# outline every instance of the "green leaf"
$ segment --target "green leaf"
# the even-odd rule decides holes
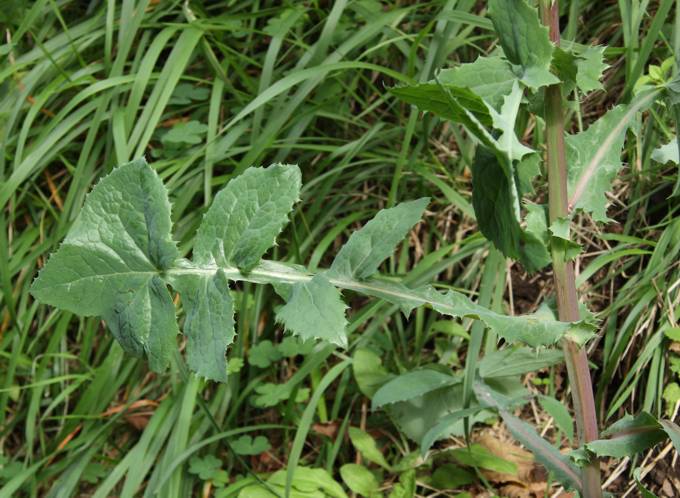
[[[587,449],[599,456],[610,456],[620,458],[634,455],[655,445],[667,437],[664,430],[654,416],[642,411],[638,416],[627,415],[613,424],[600,434],[603,438],[586,444]]]
[[[510,161],[520,161],[524,156],[535,151],[519,142],[515,130],[515,123],[523,95],[523,91],[519,84],[515,81],[509,94],[504,97],[502,106],[499,113],[491,106],[489,106],[489,111],[492,118],[493,126],[495,129],[501,132],[500,136],[495,140],[496,148],[502,152]]]
[[[577,58],[576,62],[577,66],[576,82],[578,87],[582,92],[587,93],[596,90],[602,90],[603,88],[601,81],[604,72],[609,66],[604,61],[604,54],[606,47],[602,46],[588,46],[584,49],[577,52]]]
[[[541,166],[541,157],[537,152],[524,157],[515,167],[517,175],[517,187],[520,199],[523,195],[534,193],[533,182],[535,177],[539,176],[541,173],[540,164]]]
[[[552,397],[542,395],[537,398],[543,408],[554,420],[557,427],[566,435],[570,442],[573,442],[574,436],[574,426],[572,418],[568,410],[564,404]]]
[[[651,157],[655,161],[664,164],[671,162],[676,164],[680,164],[680,150],[678,144],[678,140],[674,137],[670,142],[653,150]]]
[[[573,207],[578,208],[591,213],[596,221],[609,221],[606,213],[607,201],[606,192],[610,190],[612,181],[622,166],[620,156],[624,144],[627,125],[616,128],[625,119],[626,111],[625,106],[617,106],[600,118],[586,130],[575,135],[568,135],[566,139],[568,172],[568,187],[570,198],[574,196],[577,189],[581,185],[578,201]],[[609,136],[611,141],[606,150],[601,150],[602,145]],[[587,173],[588,181],[586,186],[578,181]]]
[[[265,436],[257,436],[254,438],[249,435],[243,435],[230,443],[232,451],[239,455],[258,455],[267,451],[271,448],[271,446],[268,440]]]
[[[513,436],[526,448],[533,453],[536,459],[557,477],[563,485],[580,491],[582,487],[581,479],[578,471],[566,456],[539,435],[533,427],[512,414],[506,408],[507,404],[503,396],[492,389],[487,385],[477,381],[474,389],[479,401],[496,408]]]
[[[303,467],[296,467],[291,489],[290,498],[347,498],[346,494],[338,483],[334,481],[330,474],[323,469],[319,469]],[[269,487],[265,487],[261,484],[252,484],[242,489],[239,493],[239,498],[279,498],[285,495],[285,488],[287,469],[283,469],[276,472],[266,481]]]
[[[432,475],[431,485],[435,488],[440,490],[457,489],[475,482],[475,475],[464,469],[453,464],[447,463],[436,468]]]
[[[165,145],[177,145],[184,144],[195,145],[204,141],[203,137],[206,133],[208,129],[208,126],[197,121],[191,121],[179,123],[175,125],[166,133],[161,138],[161,142]]]
[[[276,237],[288,221],[288,215],[298,198],[301,184],[301,174],[298,166],[277,164],[264,168],[249,168],[244,173],[233,179],[215,197],[198,230],[194,246],[194,261],[200,265],[235,266],[246,273],[256,265],[267,250],[274,244]]]
[[[219,270],[214,274],[180,274],[173,277],[172,284],[180,293],[186,316],[183,333],[187,336],[187,362],[190,368],[198,374],[210,379],[224,382],[227,376],[226,348],[232,343],[235,336],[232,299],[230,294],[228,281],[223,271]]]
[[[520,211],[518,192],[512,171],[508,171],[509,165],[503,166],[497,156],[487,149],[479,146],[472,169],[473,205],[480,230],[505,256],[518,260],[530,271],[535,271],[547,265],[550,261],[550,255],[544,243],[533,233],[522,229],[519,223]]]
[[[660,420],[659,422],[669,438],[673,444],[675,448],[676,452],[680,452],[680,427],[672,421],[668,420]]]
[[[415,470],[411,469],[400,474],[398,483],[394,485],[388,497],[389,498],[412,498],[416,496],[416,477]]]
[[[376,273],[380,264],[392,254],[396,245],[405,237],[415,224],[421,220],[423,213],[429,202],[429,197],[402,203],[392,208],[382,210],[362,228],[352,234],[347,242],[340,250],[333,262],[329,274],[333,277],[347,277],[359,279],[364,279]]]
[[[636,468],[633,473],[637,488],[640,493],[641,498],[659,498],[655,494],[651,493],[641,482],[641,468]]]
[[[377,446],[376,442],[367,432],[355,427],[350,427],[348,431],[350,439],[355,448],[365,459],[378,465],[389,471],[391,467],[387,462],[384,456]]]
[[[146,353],[150,367],[153,371],[160,372],[166,368],[177,346],[176,337],[179,332],[176,320],[174,304],[166,285],[158,276],[153,276],[147,285],[133,290],[127,294],[120,295],[111,308],[104,311],[102,315],[112,333],[124,349],[132,354],[140,356],[142,352]]]
[[[375,476],[364,466],[356,464],[345,464],[340,469],[340,474],[344,482],[353,492],[366,497],[372,497],[378,490],[379,484]]]
[[[248,362],[252,365],[262,368],[266,368],[282,358],[282,354],[273,344],[270,340],[261,340],[249,350]]]
[[[210,89],[207,87],[200,87],[187,83],[179,83],[175,88],[168,104],[173,106],[178,105],[185,105],[189,104],[193,101],[203,101],[208,99],[210,95]]]
[[[523,374],[536,371],[551,366],[562,363],[565,360],[562,351],[553,349],[534,350],[530,348],[522,347],[506,347],[506,348],[487,353],[480,361],[478,366],[479,374],[482,378],[504,377]]]
[[[526,85],[534,89],[547,85],[559,83],[559,79],[550,72],[550,66],[554,47],[549,38],[548,29],[540,23],[537,10],[529,6],[525,0],[490,0],[489,5],[489,14],[505,54],[509,62],[516,66],[519,78]]]
[[[671,417],[675,409],[676,404],[680,401],[680,385],[675,382],[671,382],[666,385],[663,390],[662,397],[666,404],[666,414]]]
[[[361,392],[366,396],[371,398],[379,388],[394,376],[386,370],[382,364],[382,358],[371,350],[367,349],[358,348],[353,355],[352,367],[355,380]]]
[[[188,471],[203,480],[211,480],[216,477],[222,467],[223,463],[221,460],[213,455],[209,454],[203,457],[193,456],[189,461],[189,467]]]
[[[287,384],[282,384],[264,383],[255,387],[256,394],[250,399],[253,406],[261,408],[267,408],[275,406],[281,402],[289,399],[291,395],[291,387]]]
[[[467,88],[453,85],[440,80],[419,84],[393,87],[389,90],[392,95],[409,104],[414,105],[420,110],[454,122],[464,124],[474,132],[479,128],[492,125],[492,121],[487,105],[475,92]],[[442,77],[451,78],[450,74],[442,72]]]
[[[347,322],[345,315],[346,306],[343,301],[339,290],[331,284],[323,274],[317,274],[308,282],[294,284],[291,296],[286,305],[281,308],[277,315],[277,320],[285,325],[286,329],[299,336],[304,340],[318,338],[343,347],[347,347],[347,338],[345,330]]]
[[[463,384],[461,383],[443,387],[427,393],[418,397],[385,406],[386,411],[402,433],[415,442],[421,443],[429,431],[443,420],[447,416],[463,409],[462,404]],[[461,437],[465,434],[463,420],[449,424],[447,428],[448,435]],[[470,425],[487,420],[490,416],[488,411],[482,411],[470,417]]]
[[[406,373],[398,376],[389,381],[378,390],[373,397],[372,402],[372,409],[375,410],[386,405],[408,400],[418,397],[442,387],[460,383],[461,379],[435,370],[427,369],[423,369]]]
[[[511,93],[516,77],[507,61],[497,56],[488,57],[479,57],[472,63],[463,64],[455,68],[444,69],[438,73],[438,80],[444,87],[467,88],[495,109],[501,108],[505,96]]]
[[[479,319],[503,338],[512,343],[521,342],[533,347],[555,344],[562,337],[566,335],[577,338],[582,334],[592,335],[593,326],[581,321],[574,324],[555,321],[539,312],[521,316],[511,316],[499,314],[472,302],[462,294],[454,291],[450,291],[443,295],[433,289],[424,292],[433,308],[441,313],[456,317],[464,316]]]
[[[315,346],[314,341],[303,341],[296,337],[289,336],[284,338],[277,348],[284,357],[293,357],[299,355],[305,356],[309,354],[313,351]]]
[[[158,275],[173,264],[178,254],[171,236],[170,206],[165,188],[157,175],[142,158],[118,168],[100,181],[86,198],[84,206],[60,247],[50,258],[31,287],[31,294],[40,301],[83,316],[101,315],[125,350],[134,355],[148,354],[152,370],[162,371],[169,361],[171,348],[176,347],[175,338],[177,331],[174,308],[169,292]]]
[[[506,474],[517,475],[518,470],[515,463],[505,460],[495,455],[483,446],[479,444],[473,444],[468,447],[462,448],[456,448],[449,453],[456,461],[463,465],[474,467]]]
[[[575,258],[582,250],[581,246],[570,239],[570,220],[565,217],[560,217],[553,221],[549,228],[549,230],[552,236],[551,241],[551,247],[554,249],[558,249],[564,256],[565,260],[569,260]]]
[[[427,431],[420,442],[420,450],[423,457],[436,441],[455,435],[459,434],[463,428],[463,419],[479,413],[483,408],[479,406],[458,410],[441,418],[436,425]]]

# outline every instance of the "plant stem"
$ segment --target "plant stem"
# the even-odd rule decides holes
[[[545,89],[545,112],[548,178],[549,186],[549,217],[551,223],[568,215],[567,175],[566,149],[564,139],[564,115],[560,85],[552,85]],[[580,443],[584,444],[598,438],[598,430],[593,390],[586,351],[570,340],[566,339],[562,343],[569,377]],[[557,298],[558,314],[561,321],[578,321],[580,317],[573,262],[566,259],[565,249],[554,243],[551,251]],[[602,498],[599,462],[594,458],[583,470],[583,498]],[[542,0],[540,5],[543,23],[549,27],[551,40],[558,46],[560,41],[558,0]]]

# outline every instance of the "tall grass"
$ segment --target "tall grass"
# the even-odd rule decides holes
[[[393,460],[415,448],[380,414],[366,415],[365,404],[343,355],[319,345],[313,354],[293,357],[261,369],[250,362],[250,351],[264,341],[281,341],[281,331],[272,318],[278,302],[270,291],[245,285],[238,289],[239,335],[230,355],[245,362],[222,386],[191,378],[179,365],[165,376],[151,375],[142,361],[126,356],[96,319],[81,319],[37,305],[27,294],[33,276],[74,220],[91,185],[114,166],[144,153],[170,188],[177,241],[184,255],[211,195],[247,166],[278,161],[299,163],[305,176],[303,200],[277,249],[281,258],[323,267],[345,233],[398,200],[431,195],[432,211],[385,270],[423,282],[438,278],[489,305],[522,312],[534,305],[535,295],[523,300],[518,291],[527,279],[520,268],[509,268],[475,230],[467,168],[473,143],[461,130],[394,102],[384,89],[398,81],[429,80],[437,68],[471,60],[490,47],[483,5],[470,0],[426,2],[231,2],[37,0],[10,3],[1,15],[5,44],[0,46],[0,201],[3,210],[0,219],[0,496],[183,496],[210,492],[209,485],[188,470],[193,455],[217,454],[232,477],[283,468],[291,458],[332,471],[355,455],[343,436],[349,425],[371,424],[391,436],[385,453]],[[668,377],[664,330],[678,323],[678,198],[669,198],[678,171],[651,161],[651,149],[668,140],[673,125],[662,103],[643,119],[626,153],[628,168],[616,186],[613,218],[604,248],[590,241],[594,225],[583,219],[579,235],[588,248],[581,264],[578,285],[598,307],[603,324],[601,337],[593,344],[598,403],[603,421],[636,409],[665,410],[660,396]],[[565,2],[566,38],[610,44],[607,90],[584,104],[578,116],[587,123],[615,101],[628,99],[637,78],[680,46],[672,1],[588,2]],[[399,372],[435,360],[450,365],[496,347],[493,337],[482,345],[446,334],[450,327],[423,309],[407,320],[391,305],[352,301],[350,357],[358,347],[380,349],[387,369]],[[230,441],[243,434],[266,434],[273,446],[266,457],[242,457],[233,453]],[[252,405],[257,387],[266,382],[287,385],[291,399],[266,409]],[[448,338],[447,361],[442,361],[441,339]],[[308,390],[314,403],[294,402]],[[333,428],[332,438],[318,428]]]

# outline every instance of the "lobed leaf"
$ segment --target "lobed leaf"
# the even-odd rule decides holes
[[[500,132],[500,136],[495,139],[495,148],[511,161],[520,161],[525,156],[534,152],[533,150],[523,144],[519,141],[515,132],[515,124],[519,110],[523,95],[523,90],[516,81],[514,81],[510,92],[504,96],[500,112],[498,112],[491,106],[489,106],[489,111],[491,115],[494,128]]]
[[[227,374],[226,349],[233,341],[235,335],[233,313],[233,304],[228,281],[223,271],[219,270],[212,274],[187,273],[174,276],[171,283],[180,293],[186,315],[184,326],[184,334],[188,337],[187,349],[187,362],[190,369],[211,380],[226,381]]]
[[[585,341],[592,327],[583,323],[568,324],[541,313],[518,317],[503,316],[476,304],[462,294],[451,291],[444,294],[429,286],[411,289],[401,283],[377,278],[368,279],[422,215],[428,199],[414,200],[380,212],[349,239],[328,271],[311,274],[302,266],[259,260],[281,229],[298,194],[300,177],[299,168],[277,165],[267,168],[254,168],[230,182],[207,213],[197,235],[193,262],[180,259],[170,233],[170,208],[167,193],[156,173],[142,159],[118,168],[99,183],[87,197],[81,213],[63,243],[34,282],[31,291],[38,300],[83,315],[101,315],[125,350],[137,355],[147,353],[152,369],[159,371],[166,367],[176,343],[177,327],[174,306],[165,281],[179,289],[186,314],[184,331],[188,339],[187,352],[189,368],[210,379],[225,380],[227,369],[225,350],[234,339],[233,312],[229,288],[229,280],[273,285],[287,302],[277,316],[287,329],[305,339],[318,338],[343,346],[347,344],[345,308],[339,288],[376,296],[398,305],[406,312],[424,304],[447,316],[479,319],[507,341],[521,341],[533,347],[553,344],[564,336]]]
[[[603,89],[601,79],[605,71],[609,66],[604,61],[604,54],[606,47],[602,46],[588,46],[577,52],[576,66],[577,64],[576,83],[581,92],[587,93],[595,90],[599,90]]]
[[[559,83],[559,79],[550,72],[550,66],[554,47],[550,40],[547,28],[540,23],[537,10],[529,5],[525,0],[489,0],[489,15],[508,61],[517,66],[520,80],[526,85],[534,89],[547,85]]]
[[[138,356],[146,352],[152,369],[159,371],[166,367],[170,357],[170,347],[176,347],[174,337],[177,332],[174,309],[168,290],[158,274],[172,266],[178,254],[171,236],[170,206],[166,190],[157,174],[146,163],[143,158],[121,166],[100,181],[87,197],[81,211],[60,247],[50,258],[32,285],[31,294],[40,301],[83,316],[102,315],[125,351]]]
[[[423,213],[429,202],[429,198],[422,198],[417,200],[402,203],[392,208],[382,210],[361,229],[353,233],[349,239],[336,256],[330,268],[329,275],[333,277],[341,276],[359,279],[364,279],[376,273],[380,264],[392,254],[396,245],[402,240],[416,223],[421,220]]]
[[[286,329],[306,340],[315,338],[322,339],[342,347],[347,347],[347,340],[345,329],[347,322],[345,315],[346,306],[342,300],[339,290],[328,281],[324,274],[317,274],[310,281],[293,284],[290,298],[284,307],[277,313],[277,320],[284,324]]]
[[[599,456],[609,456],[621,458],[625,456],[632,456],[653,446],[666,438],[666,434],[657,419],[648,413],[642,412],[636,416],[628,415],[619,420],[602,432],[602,439],[590,442],[585,445],[588,450]]]
[[[199,264],[216,264],[220,266],[234,266],[246,272],[252,269],[259,261],[267,250],[274,245],[276,237],[288,221],[288,216],[294,204],[298,201],[301,184],[301,174],[299,168],[294,165],[275,164],[266,168],[249,168],[244,173],[233,179],[215,197],[198,230],[194,246],[194,261]]]

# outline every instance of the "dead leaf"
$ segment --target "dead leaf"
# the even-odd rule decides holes
[[[495,432],[484,432],[479,437],[476,442],[482,445],[493,454],[498,457],[515,464],[518,470],[517,475],[502,473],[483,469],[484,476],[490,481],[501,486],[503,496],[510,498],[544,498],[547,486],[545,470],[535,462],[532,454],[508,440],[501,440]]]
[[[323,435],[333,439],[336,437],[338,430],[339,426],[337,422],[333,421],[325,424],[319,423],[313,424],[312,429],[315,433]]]

